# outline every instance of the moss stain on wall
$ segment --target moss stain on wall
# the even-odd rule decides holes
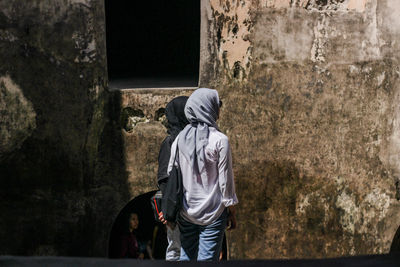
[[[397,145],[390,147],[396,143],[396,98],[399,88],[398,57],[393,54],[398,48],[385,49],[385,44],[399,39],[394,29],[387,32],[386,27],[390,22],[382,22],[391,8],[396,9],[399,5],[391,1],[259,1],[247,2],[251,28],[248,41],[250,63],[245,76],[234,76],[231,68],[223,68],[218,88],[224,102],[220,125],[230,138],[233,147],[235,171],[239,197],[242,201],[238,206],[240,222],[238,231],[231,234],[232,254],[237,258],[325,257],[388,252],[395,233],[400,224],[400,217],[396,215],[400,205],[396,197],[397,168],[393,165],[397,156]],[[222,20],[222,28],[227,28],[233,20]],[[222,31],[221,40],[232,35]],[[220,6],[230,6],[221,0]],[[281,183],[269,183],[277,179]],[[219,61],[223,66],[224,57]],[[230,1],[233,6],[238,2]]]
[[[399,158],[399,65],[400,37],[398,13],[400,5],[396,0],[292,1],[266,0],[262,1],[210,0],[208,44],[211,64],[220,68],[204,76],[204,83],[216,85],[224,103],[219,126],[229,136],[234,156],[234,169],[240,202],[238,209],[239,229],[229,234],[231,257],[236,258],[313,258],[388,252],[395,232],[400,224],[398,188],[400,171]],[[105,256],[108,232],[117,213],[131,198],[155,188],[158,148],[166,133],[160,118],[161,110],[175,95],[190,95],[191,90],[143,90],[106,93],[104,17],[104,3],[98,0],[33,1],[22,5],[17,1],[0,2],[0,60],[1,94],[11,96],[4,105],[0,100],[0,111],[5,115],[3,106],[14,103],[8,114],[14,115],[16,109],[26,109],[26,117],[16,117],[14,130],[20,127],[22,135],[10,133],[17,146],[7,150],[7,160],[0,163],[1,213],[7,215],[0,218],[0,238],[6,246],[0,246],[0,254],[40,255]]]

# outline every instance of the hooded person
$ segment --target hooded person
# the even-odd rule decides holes
[[[224,232],[228,224],[232,230],[236,225],[234,205],[238,203],[235,191],[231,152],[228,137],[219,131],[216,121],[219,117],[220,106],[222,105],[216,90],[205,88],[200,88],[193,92],[187,101],[185,108],[185,114],[189,123],[179,134],[171,146],[171,154],[168,169],[169,173],[174,164],[179,166],[182,173],[183,191],[183,206],[178,217],[181,241],[181,247],[180,260],[217,260],[221,249]],[[175,161],[176,150],[178,154]]]
[[[158,175],[157,175],[159,187],[163,194],[168,180],[168,175],[167,170],[171,152],[171,146],[174,141],[179,133],[188,123],[184,112],[184,108],[188,98],[187,96],[180,96],[173,99],[167,104],[165,112],[167,121],[167,128],[168,136],[164,140],[161,145],[158,160]],[[179,260],[180,256],[180,243],[179,228],[167,225],[167,232],[168,246],[166,252],[166,260],[171,261]]]
[[[184,112],[184,108],[188,99],[188,96],[180,96],[173,99],[167,104],[165,112],[166,116],[167,124],[167,131],[168,135],[163,141],[161,145],[158,160],[158,184],[162,192],[164,193],[165,186],[168,180],[168,175],[167,170],[171,152],[171,146],[173,142],[176,138],[180,131],[189,123],[186,117]]]

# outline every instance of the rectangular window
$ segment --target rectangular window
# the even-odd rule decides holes
[[[200,0],[105,0],[106,17],[107,56],[109,84],[110,89],[139,88],[186,87],[197,87],[199,76],[200,44]]]

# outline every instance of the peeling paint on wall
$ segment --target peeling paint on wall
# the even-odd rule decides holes
[[[94,62],[96,59],[96,50],[97,52],[96,43],[94,39],[93,39],[89,41],[85,38],[87,36],[84,36],[78,32],[74,32],[76,33],[73,33],[72,38],[74,40],[75,44],[75,48],[79,50],[79,54],[80,55],[75,58],[74,62],[78,63],[80,62],[87,63]]]
[[[347,8],[351,10],[355,10],[359,12],[363,12],[365,10],[367,3],[368,5],[369,0],[348,0],[347,3]]]
[[[249,13],[251,2],[242,0],[234,1],[226,0],[228,1],[211,0],[210,3],[214,13],[214,16],[217,22],[219,41],[218,39],[219,52],[218,50],[219,60],[223,63],[224,69],[236,71],[236,73],[232,76],[241,76],[237,69],[243,69],[245,74],[249,66],[249,62],[251,59],[251,44],[248,38],[251,31],[252,25]]]
[[[317,24],[314,28],[314,39],[313,44],[311,50],[311,60],[314,62],[324,62],[325,60],[324,53],[325,55],[325,46],[328,40],[328,34],[327,29],[329,26],[329,22],[324,15],[322,17],[318,19]]]
[[[310,10],[314,9],[319,10],[353,10],[358,12],[362,12],[364,11],[369,0],[329,0],[325,1],[307,0],[261,0],[261,7],[275,8],[277,9],[281,8],[298,7],[302,7]]]
[[[314,38],[313,45],[311,49],[311,60],[314,62],[325,62],[327,53],[331,50],[326,47],[331,47],[333,41],[340,40],[344,45],[347,41],[348,37],[343,29],[337,26],[337,21],[329,17],[333,16],[332,9],[322,10],[313,31],[314,29]],[[366,23],[363,34],[364,38],[362,38],[361,43],[354,44],[353,48],[349,47],[352,51],[353,56],[358,54],[358,58],[369,59],[376,59],[381,57],[380,50],[380,45],[377,32],[377,4],[376,0],[369,0],[369,7],[365,11],[365,4],[360,12],[364,12],[363,23]],[[342,51],[346,54],[346,49]],[[340,10],[340,6],[336,9]],[[341,5],[346,3],[344,1]],[[348,10],[345,8],[341,10]]]
[[[379,222],[385,219],[388,212],[389,212],[389,208],[393,201],[390,196],[378,188],[376,188],[366,196],[358,205],[354,195],[348,194],[345,190],[340,194],[336,202],[337,207],[342,209],[344,212],[340,218],[340,222],[343,228],[344,229],[353,235],[356,233],[361,234],[371,234],[378,235],[378,228]]]
[[[254,24],[252,37],[252,60],[262,63],[285,61],[311,61],[317,63],[335,63],[344,64],[353,61],[375,60],[383,58],[382,48],[388,45],[378,30],[380,20],[378,19],[379,11],[376,0],[369,0],[363,12],[355,12],[346,8],[342,9],[335,8],[323,9],[292,7],[278,10],[274,8],[265,8],[258,12]],[[341,3],[335,2],[336,6]]]

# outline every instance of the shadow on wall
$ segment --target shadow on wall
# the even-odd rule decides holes
[[[98,148],[94,173],[89,176],[92,179],[86,179],[83,184],[89,204],[80,227],[78,237],[76,242],[80,242],[88,247],[87,255],[99,256],[103,257],[107,256],[107,243],[109,236],[109,230],[120,209],[130,198],[130,194],[128,190],[128,174],[126,170],[126,164],[123,151],[124,142],[122,137],[120,121],[121,112],[120,108],[121,104],[121,93],[114,93],[109,95],[106,109],[107,111],[107,121],[102,132]],[[74,247],[80,247],[77,243]]]
[[[239,229],[234,233],[233,242],[237,240],[237,246],[232,252],[235,258],[264,258],[266,254],[274,258],[290,257],[292,255],[300,255],[304,257],[320,254],[325,240],[321,236],[329,237],[324,232],[325,204],[316,196],[309,199],[310,205],[304,209],[304,215],[299,218],[296,204],[303,195],[318,190],[310,181],[314,178],[303,175],[293,161],[259,161],[255,160],[248,164],[236,164],[235,169],[238,198],[245,200],[239,204],[238,215]],[[285,238],[285,242],[280,242],[280,238]]]
[[[0,76],[6,74],[8,69],[18,69],[18,72],[10,72],[9,84],[17,86],[21,103],[29,102],[33,110],[29,116],[35,116],[35,128],[28,131],[23,140],[13,152],[0,160],[0,194],[2,199],[0,209],[2,216],[0,220],[0,254],[43,256],[105,256],[108,233],[112,221],[119,209],[129,197],[129,191],[119,190],[128,183],[123,158],[122,138],[113,114],[118,117],[118,111],[113,113],[112,104],[106,92],[99,93],[97,101],[89,98],[86,88],[92,88],[91,79],[76,79],[79,75],[78,68],[61,63],[56,69],[44,54],[33,48],[29,57],[17,60],[12,56],[20,54],[19,45],[14,45],[5,56],[5,65],[0,66]],[[25,110],[20,108],[10,109],[10,102],[6,102],[11,117],[21,117]],[[16,66],[10,66],[11,62],[15,62]],[[7,90],[4,86],[0,86],[3,91]],[[27,129],[34,127],[32,122]],[[89,77],[92,70],[87,70]],[[104,81],[99,81],[102,87]],[[66,72],[65,77],[60,74]]]

